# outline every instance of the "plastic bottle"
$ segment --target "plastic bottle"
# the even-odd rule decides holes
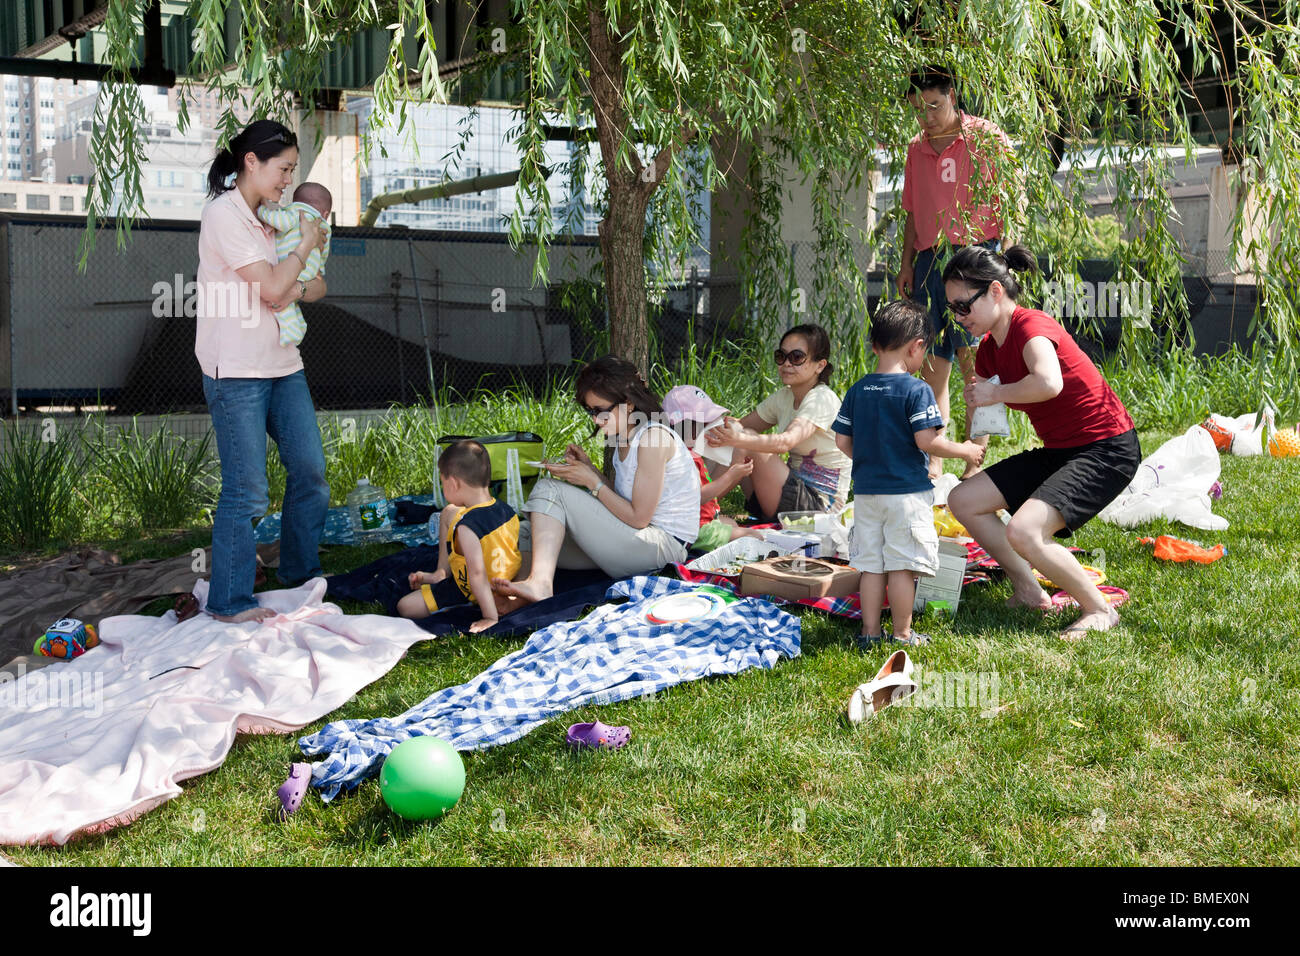
[[[354,537],[358,540],[370,541],[387,540],[390,535],[391,527],[388,511],[388,501],[383,490],[370,484],[368,478],[362,476],[347,498],[351,526]]]

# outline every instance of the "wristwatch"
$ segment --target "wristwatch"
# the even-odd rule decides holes
[[[305,297],[307,289],[306,283],[299,281],[300,289],[300,299]]]
[[[604,482],[599,482],[594,488],[589,491],[592,497],[598,499],[599,492],[603,486],[604,488]]]

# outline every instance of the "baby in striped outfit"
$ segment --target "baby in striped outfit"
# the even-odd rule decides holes
[[[318,219],[325,238],[323,248],[313,248],[297,279],[301,282],[307,282],[324,272],[324,266],[330,252],[330,228],[328,217],[332,208],[332,195],[325,186],[314,182],[304,182],[294,191],[292,203],[284,207],[261,204],[257,211],[258,219],[277,230],[276,249],[282,261],[301,241],[299,212],[305,213],[309,218]],[[298,345],[304,338],[306,329],[305,322],[299,303],[295,300],[275,314],[280,330],[280,346]]]

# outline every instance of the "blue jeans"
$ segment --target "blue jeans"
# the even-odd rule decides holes
[[[282,520],[279,580],[290,585],[320,575],[319,545],[330,500],[323,449],[313,404],[303,370],[278,378],[203,378],[204,393],[212,418],[220,460],[222,485],[212,532],[212,567],[207,609],[215,614],[232,615],[257,606],[252,594],[257,563],[252,523],[265,514],[269,503],[266,469],[267,435],[275,440],[287,474]]]
[[[936,251],[932,248],[916,252],[913,268],[913,299],[928,308],[935,336],[929,352],[937,357],[953,363],[957,349],[977,345],[979,340],[969,333],[949,315],[942,273],[947,261],[937,262]],[[998,249],[1000,239],[991,239],[978,244],[990,249]],[[952,247],[952,253],[963,247]]]

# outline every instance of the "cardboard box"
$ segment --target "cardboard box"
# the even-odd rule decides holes
[[[916,609],[924,609],[929,602],[943,602],[951,616],[956,614],[967,566],[967,550],[964,544],[954,539],[941,537],[939,548],[939,570],[934,577],[922,577],[917,587],[915,605]]]
[[[743,595],[755,595],[768,594],[792,600],[799,600],[829,596],[842,598],[858,592],[861,573],[850,567],[823,559],[804,558],[798,555],[768,559],[744,566],[741,573],[739,591]]]

